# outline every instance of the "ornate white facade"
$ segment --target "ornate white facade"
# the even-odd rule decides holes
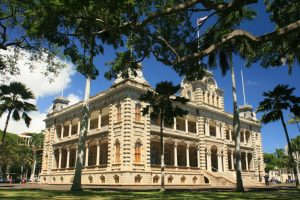
[[[160,163],[159,128],[157,121],[141,115],[141,110],[145,103],[138,100],[141,94],[148,90],[150,86],[144,78],[140,70],[137,77],[131,76],[127,79],[118,78],[109,89],[90,98],[90,114],[88,130],[82,179],[82,184],[89,184],[113,186],[118,185],[160,185]],[[212,75],[208,73],[202,80],[190,82],[183,79],[181,95],[191,100],[183,107],[190,112],[186,117],[174,119],[174,124],[164,128],[165,162],[166,166],[165,185],[229,185],[235,183],[235,153],[234,136],[232,132],[232,114],[225,112],[224,107],[223,91],[219,89]],[[69,107],[65,106],[66,101],[62,99],[56,99],[53,112],[45,119],[46,125],[44,152],[41,179],[41,183],[54,184],[71,184],[73,179],[77,144],[81,117],[82,101]],[[245,184],[256,184],[259,176],[264,170],[260,125],[254,115],[241,113],[241,142],[243,175]]]

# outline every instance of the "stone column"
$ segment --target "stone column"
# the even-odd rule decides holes
[[[64,124],[62,124],[61,129],[61,140],[63,138],[64,132]]]
[[[252,159],[251,160],[252,166],[252,170],[255,170],[255,164],[253,154],[252,155]]]
[[[89,116],[88,121],[87,133],[88,132],[90,132],[90,122],[91,120]]]
[[[246,169],[247,172],[249,170],[248,161],[248,153],[246,151],[245,155]]]
[[[61,169],[62,153],[62,149],[60,147],[59,150],[59,161],[58,168]]]
[[[229,140],[232,141],[232,131],[233,130],[229,129]]]
[[[248,143],[246,141],[246,135],[244,130],[243,132],[244,140],[244,144]]]
[[[79,118],[78,122],[77,135],[79,135],[80,131],[80,120]]]
[[[59,139],[57,135],[57,127],[55,125],[54,134],[54,141],[57,141]]]
[[[66,168],[69,168],[70,154],[70,149],[68,146],[67,151],[67,159]]]
[[[97,151],[96,164],[97,166],[100,165],[100,141],[98,141],[97,144]]]
[[[199,135],[199,127],[198,120],[196,120],[196,135]]]
[[[55,149],[53,149],[52,158],[52,169],[56,169],[57,167],[57,166],[55,158]],[[56,164],[55,166],[53,165]]]
[[[177,158],[178,160],[177,155],[177,144],[175,141],[174,146],[174,166],[177,167],[178,165],[178,161]]]
[[[211,166],[211,153],[208,149],[207,154],[207,169],[208,171],[212,171]]]
[[[101,129],[101,111],[99,111],[98,120],[98,129]]]
[[[222,170],[222,165],[221,154],[219,151],[217,155],[218,157],[218,172],[221,172]]]
[[[87,143],[86,147],[85,160],[85,166],[88,166],[89,150],[89,146]]]
[[[234,170],[234,162],[233,151],[231,149],[231,169]]]
[[[223,138],[226,139],[226,135],[224,138],[224,128],[222,123],[220,123],[220,138],[223,139]]]
[[[175,132],[176,128],[176,116],[174,119],[174,128],[173,126]]]
[[[197,146],[197,167],[200,168],[200,148],[201,147]]]
[[[188,133],[188,120],[189,119],[185,118],[185,132]]]
[[[216,138],[220,138],[220,124],[218,121],[216,124]]]
[[[187,143],[186,150],[186,166],[189,167],[190,167],[190,163],[189,152],[189,146]]]
[[[214,102],[214,106],[218,106],[218,100],[217,95],[214,95],[214,99],[215,97]]]
[[[72,125],[72,120],[69,126],[69,131],[68,136],[71,137]]]
[[[209,120],[207,119],[205,119],[205,135],[208,136],[210,135],[209,130]]]

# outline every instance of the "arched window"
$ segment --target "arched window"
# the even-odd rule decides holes
[[[136,142],[135,147],[135,157],[134,162],[137,163],[141,163],[141,144],[138,140],[138,142]]]
[[[140,122],[141,120],[141,103],[140,105],[139,103],[135,105],[135,121]]]
[[[120,145],[119,141],[116,141],[115,146],[115,163],[120,163]]]
[[[121,106],[119,103],[116,107],[117,111],[117,114],[116,121],[119,122],[121,121]]]

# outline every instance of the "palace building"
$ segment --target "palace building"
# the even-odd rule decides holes
[[[85,156],[82,174],[82,184],[116,186],[148,185],[160,185],[160,160],[159,125],[158,120],[150,119],[149,115],[143,116],[140,111],[147,103],[139,101],[140,95],[151,88],[143,76],[142,71],[138,69],[136,77],[131,74],[125,79],[121,77],[117,78],[109,89],[90,98],[90,113],[85,148]],[[181,84],[182,88],[181,95],[191,100],[183,107],[189,112],[187,116],[182,118],[175,118],[173,125],[165,126],[164,131],[165,159],[165,185],[235,185],[235,143],[232,128],[233,114],[224,111],[224,101],[223,92],[217,85],[212,73],[208,72],[202,80],[192,81],[183,80]],[[58,98],[54,100],[53,109],[45,121],[46,125],[44,151],[42,164],[41,183],[48,184],[69,184],[73,182],[76,153],[82,110],[82,101],[69,107],[67,99]],[[262,176],[264,167],[260,126],[251,107],[247,105],[240,108],[241,132],[241,153],[244,184],[257,184],[260,176]]]

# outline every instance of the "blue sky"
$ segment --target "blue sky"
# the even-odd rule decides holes
[[[243,104],[240,70],[243,69],[246,94],[247,103],[252,105],[255,110],[259,102],[263,99],[262,94],[264,91],[271,90],[278,84],[287,84],[296,88],[295,94],[300,97],[300,82],[299,78],[300,72],[299,64],[295,65],[291,75],[288,74],[287,66],[271,69],[264,69],[259,64],[255,64],[248,68],[244,68],[244,63],[239,57],[234,57],[234,63],[236,75],[238,100],[240,106]],[[40,115],[36,115],[40,122],[51,105],[54,98],[60,95],[61,88],[64,88],[64,96],[73,95],[77,101],[83,98],[85,83],[84,77],[74,71],[65,71],[65,76],[62,74],[64,80],[59,82],[61,85],[57,85],[55,90],[46,94],[38,96],[36,103],[38,105]],[[170,68],[161,64],[152,57],[142,62],[144,76],[149,83],[153,86],[157,83],[164,80],[170,80],[177,84],[181,82],[182,78],[180,77]],[[283,148],[286,142],[281,124],[278,122],[262,126],[261,130],[263,139],[263,148],[265,152],[274,152],[276,148]],[[115,50],[108,46],[105,49],[105,54],[96,58],[96,63],[100,72],[99,76],[96,81],[92,81],[91,90],[91,95],[94,95],[110,87],[112,82],[107,80],[103,76],[104,72],[108,69],[105,64],[113,59],[115,55]],[[274,29],[274,25],[270,23],[269,18],[261,1],[258,5],[251,6],[257,10],[257,18],[251,22],[246,22],[242,24],[242,28],[248,30],[257,35],[269,32]],[[229,74],[222,78],[220,71],[216,69],[213,72],[219,88],[224,89],[225,109],[228,112],[232,112],[232,104],[231,81]],[[297,129],[296,125],[288,125],[288,129],[291,137],[294,137],[300,134]],[[18,127],[14,124],[9,130],[18,132]],[[44,89],[47,90],[47,83],[40,83],[45,85]],[[258,114],[257,117],[260,118],[262,114]],[[26,80],[31,76],[27,75]],[[288,117],[286,112],[286,119]],[[195,21],[196,24],[196,16]]]

